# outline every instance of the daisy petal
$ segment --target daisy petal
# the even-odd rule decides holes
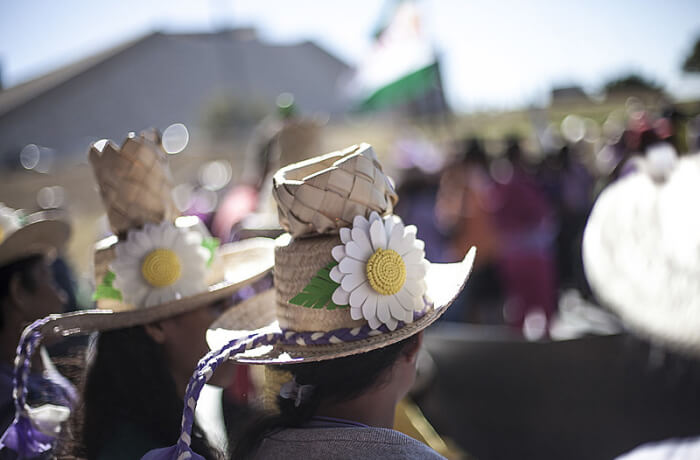
[[[363,319],[361,307],[351,307],[350,312],[351,318],[354,320],[359,320]]]
[[[389,309],[388,296],[379,296],[377,304],[377,317],[382,323],[386,324],[389,320],[391,316]]]
[[[330,278],[337,283],[341,283],[342,279],[345,275],[341,272],[338,266],[338,264],[331,269],[329,276]]]
[[[413,311],[411,310],[405,310],[403,321],[407,324],[409,324],[413,322]]]
[[[347,292],[351,292],[361,284],[367,281],[366,276],[364,272],[360,273],[353,273],[346,275],[343,279],[341,283],[342,288]]]
[[[374,317],[372,317],[367,320],[369,325],[371,329],[375,330],[381,327],[382,323],[375,315]]]
[[[360,261],[365,261],[369,259],[373,252],[369,246],[362,246],[354,241],[350,241],[345,247],[346,255]]]
[[[395,224],[391,230],[388,246],[390,248],[396,250],[399,243],[403,238],[404,228],[403,224],[399,222]]]
[[[424,280],[420,279],[415,279],[407,278],[402,290],[407,290],[409,294],[415,297],[419,297],[423,295],[426,291],[427,287]]]
[[[372,211],[370,214],[369,219],[368,221],[370,226],[370,228],[374,221],[381,221],[382,219],[376,211]]]
[[[408,232],[404,229],[404,233],[402,237],[396,242],[392,248],[402,256],[412,250],[414,250],[415,234]]]
[[[155,249],[154,244],[150,239],[145,232],[135,231],[130,234],[128,239],[132,241],[138,248],[145,252],[150,250]]]
[[[407,278],[414,279],[423,279],[427,272],[427,266],[422,263],[420,264],[407,264],[406,267]]]
[[[366,231],[368,230],[370,226],[368,221],[364,216],[358,215],[354,217],[353,222],[353,229],[358,229]]]
[[[404,264],[419,264],[424,258],[425,254],[423,251],[412,249],[403,256]]]
[[[417,239],[416,239],[413,244],[414,248],[419,250],[424,251],[425,247],[425,244],[423,240]]]
[[[360,285],[350,293],[350,302],[351,307],[361,307],[365,301],[372,293],[368,283],[365,282]]]
[[[413,310],[415,302],[414,303],[414,298],[406,289],[401,289],[395,296],[398,301],[403,308],[407,310]]]
[[[365,319],[369,320],[373,318],[376,319],[377,303],[378,299],[376,295],[369,295],[362,305],[362,312]]]
[[[389,330],[394,331],[396,328],[398,324],[398,321],[392,317],[390,317],[388,322],[386,323]]]
[[[367,231],[359,228],[352,228],[352,238],[354,242],[358,244],[363,254],[368,251],[373,252],[371,244],[368,235]]]
[[[372,246],[375,252],[380,249],[386,249],[387,245],[387,239],[385,229],[382,221],[374,221],[370,227],[370,233]]]
[[[338,245],[333,248],[331,253],[333,258],[338,262],[339,262],[344,258],[346,254],[344,245]]]
[[[332,301],[337,305],[341,306],[349,304],[349,299],[350,293],[346,291],[339,286],[332,294]]]
[[[393,296],[389,296],[389,309],[392,317],[398,320],[403,319],[404,315],[404,309],[399,301],[396,297],[392,295]]]
[[[341,241],[343,244],[347,244],[348,242],[352,240],[351,232],[350,228],[344,227],[343,226],[340,230],[340,235]]]
[[[401,224],[401,219],[397,216],[395,215],[391,215],[384,218],[386,233],[389,238],[392,233],[393,229],[397,224]]]
[[[345,257],[337,266],[342,273],[347,274],[363,272],[365,271],[366,264],[355,259],[351,257]]]

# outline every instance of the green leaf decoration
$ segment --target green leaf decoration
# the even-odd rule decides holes
[[[300,293],[293,297],[289,302],[293,304],[316,309],[324,308],[331,310],[348,308],[348,305],[337,305],[332,300],[332,293],[341,285],[330,278],[330,271],[338,263],[334,261],[320,269]]]
[[[95,292],[92,297],[93,301],[104,299],[110,299],[120,301],[124,300],[123,299],[121,291],[113,287],[113,282],[115,278],[115,275],[112,271],[108,270],[105,274],[103,278],[102,283],[97,287]]]
[[[213,237],[205,237],[202,241],[201,245],[211,253],[207,262],[207,266],[210,266],[214,258],[216,251],[220,244],[220,239]]]

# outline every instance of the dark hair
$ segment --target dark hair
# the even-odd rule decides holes
[[[383,384],[388,376],[387,372],[393,365],[408,345],[416,342],[417,334],[397,343],[365,353],[323,361],[281,366],[274,366],[280,370],[291,373],[298,384],[302,385],[309,384],[315,386],[310,399],[296,407],[294,401],[278,396],[277,401],[280,413],[265,416],[249,425],[237,442],[233,454],[233,459],[246,459],[253,455],[266,434],[282,428],[301,426],[315,414],[322,402],[335,403],[352,400],[374,386]]]
[[[7,265],[0,267],[0,306],[10,294],[10,287],[11,281],[15,275],[17,275],[23,288],[29,291],[34,291],[36,288],[36,281],[31,272],[38,263],[43,259],[43,255],[34,255],[11,263]],[[4,326],[4,316],[0,310],[0,332]]]
[[[66,441],[68,446],[63,453],[69,452],[74,456],[95,459],[113,434],[125,423],[145,434],[154,442],[166,447],[175,444],[179,438],[183,404],[182,398],[177,394],[176,385],[167,367],[164,353],[161,346],[153,341],[142,326],[102,332],[97,339],[94,361],[89,365],[84,381],[81,405],[75,410],[70,425],[72,433]],[[195,424],[192,437],[192,449],[207,459],[219,459],[223,456],[209,445],[201,430]]]

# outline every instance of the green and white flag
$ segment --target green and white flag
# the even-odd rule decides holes
[[[353,84],[353,91],[359,102],[357,107],[361,110],[375,110],[400,104],[420,96],[438,84],[439,78],[437,61],[432,47],[422,32],[419,13],[415,3],[409,0],[403,0],[396,7],[393,16],[386,26],[377,33],[376,41],[372,50],[358,68]]]

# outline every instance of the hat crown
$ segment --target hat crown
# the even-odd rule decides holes
[[[280,225],[294,237],[310,236],[321,234],[338,233],[340,228],[350,226],[356,216],[368,217],[372,211],[383,215],[391,213],[398,199],[392,183],[384,173],[375,153],[370,145],[363,143],[351,147],[287,166],[276,173],[273,179],[273,195],[278,205],[279,219]]]
[[[138,135],[130,134],[120,148],[108,140],[100,150],[94,143],[90,148],[89,157],[106,211],[112,231],[122,239],[128,230],[143,227],[146,223],[173,222],[179,214],[172,197],[173,184],[165,153],[160,145],[160,134],[155,130],[143,131]]]

